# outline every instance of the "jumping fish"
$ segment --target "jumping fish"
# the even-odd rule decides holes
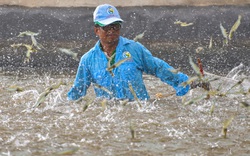
[[[36,107],[40,106],[40,104],[44,102],[47,96],[50,92],[51,91],[46,91],[42,92],[39,96],[39,97],[36,102],[33,106],[33,108]]]
[[[135,139],[135,128],[132,122],[130,122],[130,126],[129,126],[132,139]]]
[[[103,99],[101,102],[101,105],[102,107],[104,111],[107,107],[108,100],[107,99]]]
[[[36,36],[40,34],[41,33],[37,33],[30,31],[23,31],[25,32],[20,32],[18,36],[17,37],[31,36]]]
[[[89,106],[89,105],[93,103],[94,99],[93,98],[90,98],[86,99],[86,102],[84,106],[83,107],[83,112],[85,112]]]
[[[222,135],[225,139],[227,137],[227,133],[228,127],[231,123],[234,118],[234,116],[231,117],[223,122],[222,133]]]
[[[55,84],[45,89],[45,91],[40,94],[39,97],[33,107],[33,108],[39,106],[40,106],[40,104],[44,102],[49,93],[51,93],[52,90],[57,89],[62,85],[66,85],[67,84],[61,81],[57,84]]]
[[[177,20],[173,23],[179,25],[183,27],[189,26],[194,24],[192,23],[181,22],[180,20],[179,20]]]
[[[129,84],[129,88],[132,94],[137,102],[139,106],[139,107],[143,107],[142,106],[133,88],[131,83],[127,83]]]
[[[198,47],[195,49],[196,53],[199,53],[203,51],[204,49],[205,48],[198,46],[200,47]]]
[[[126,106],[124,105],[128,104],[129,100],[127,99],[125,100],[123,100],[119,101],[122,106]]]
[[[125,58],[119,61],[111,66],[107,68],[107,71],[110,71],[119,66],[123,63],[130,59],[130,57],[126,57],[128,58]]]
[[[226,30],[220,22],[220,29],[224,38],[225,38],[224,43],[224,44],[228,45],[228,34]]]
[[[109,66],[110,66],[112,60],[112,58],[113,60],[116,55],[116,53],[114,53],[109,57],[107,53],[105,51],[104,53],[106,56],[108,60]]]
[[[115,52],[112,56],[109,57],[106,52],[104,52],[108,60],[107,67],[108,68],[112,67],[111,66],[111,62],[114,58],[116,54]],[[110,70],[109,72],[113,78],[114,74],[112,70]]]
[[[55,155],[72,155],[79,150],[79,147],[72,147],[65,149],[61,151],[56,152]]]
[[[227,90],[225,94],[229,93],[229,91],[238,86],[241,85],[245,78],[243,78],[240,80],[230,88]]]
[[[229,40],[231,40],[234,32],[236,31],[241,23],[241,20],[242,16],[240,15],[238,15],[238,19],[237,20],[232,27],[230,31],[228,36]]]
[[[26,57],[24,61],[25,62],[29,62],[31,55],[31,53],[36,52],[38,51],[32,46],[34,45],[25,44],[21,43],[19,44],[12,44],[11,47],[15,48],[19,47],[23,47],[22,46],[26,48],[27,49],[26,53]]]
[[[189,62],[191,66],[195,72],[199,79],[203,79],[201,78],[203,77],[199,67],[193,62],[191,57],[189,55]]]
[[[213,45],[213,40],[211,35],[209,44],[208,48],[211,49]]]
[[[194,76],[190,78],[186,81],[181,84],[181,85],[185,87],[185,86],[190,85],[190,84],[200,78],[196,76]]]
[[[63,48],[59,48],[60,51],[70,56],[77,61],[79,61],[79,59],[77,57],[78,54],[69,49]]]
[[[101,89],[106,92],[110,95],[114,94],[106,88],[96,83],[93,83],[93,86],[97,88]]]
[[[192,99],[184,103],[185,107],[187,105],[195,104],[194,103],[202,100],[207,98],[207,94],[204,94],[200,96]]]
[[[181,68],[180,67],[176,69],[172,68],[167,69],[172,73],[177,74],[179,71],[180,73]]]
[[[61,81],[57,84],[55,84],[47,88],[46,87],[46,91],[51,91],[55,89],[57,89],[62,85],[66,85],[66,83],[62,81]]]
[[[46,50],[42,45],[38,43],[34,36],[31,36],[32,44],[34,46],[39,50],[43,49],[42,48]]]
[[[244,107],[249,107],[250,105],[249,103],[242,101],[239,103]]]
[[[135,36],[133,40],[135,41],[139,41],[138,40],[143,38],[146,31],[146,29],[143,33],[139,34],[136,36]]]
[[[207,95],[212,96],[218,96],[223,97],[227,95],[224,93],[222,93],[217,90],[209,90],[207,93]]]
[[[37,36],[41,33],[37,33],[29,31],[23,31],[25,32],[20,32],[18,36],[16,37],[20,37],[29,36],[31,37],[32,45],[34,46],[39,50],[41,50],[41,47],[45,49],[46,48],[42,47],[42,45],[38,43],[36,39],[35,40],[35,36]]]
[[[6,88],[6,90],[11,92],[15,91],[20,92],[24,90],[23,88],[19,86],[14,85],[12,86],[8,86],[10,87]]]
[[[212,115],[214,112],[215,106],[214,102],[211,106],[209,114]]]
[[[84,104],[82,112],[85,112],[91,103],[92,104],[94,102],[94,98],[88,97],[89,96],[85,96],[81,97],[74,102],[78,104],[81,103],[83,101],[86,103]]]

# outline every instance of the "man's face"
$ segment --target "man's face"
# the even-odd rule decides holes
[[[103,27],[95,27],[95,32],[96,34],[102,42],[106,43],[110,43],[117,42],[119,38],[121,25],[118,23],[113,23],[115,24],[111,24]]]

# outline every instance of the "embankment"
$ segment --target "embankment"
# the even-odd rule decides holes
[[[227,5],[225,6],[150,6],[118,7],[121,16],[124,20],[123,26],[121,32],[122,36],[132,39],[137,35],[145,31],[144,37],[138,41],[143,44],[156,56],[166,61],[171,65],[175,67],[181,67],[184,72],[191,72],[191,68],[188,62],[188,56],[192,56],[195,60],[198,56],[202,61],[204,66],[204,70],[219,74],[225,74],[234,67],[242,63],[249,67],[250,49],[250,5]],[[78,58],[90,49],[95,43],[98,40],[93,31],[92,13],[95,7],[35,7],[35,8],[15,6],[0,6],[0,69],[6,73],[26,73],[41,72],[66,73],[75,74],[79,62],[66,55],[59,52],[57,48],[69,48],[78,53]],[[16,37],[21,31],[41,32],[35,39],[46,48],[31,54],[30,62],[24,63],[26,49],[22,47],[15,50],[10,46],[15,43],[26,43],[30,45],[31,41],[29,37]],[[237,19],[239,14],[242,16],[241,24],[227,46],[223,46],[223,37],[219,27],[220,23],[229,31]],[[177,20],[189,23],[193,23],[193,25],[182,27],[173,23]],[[212,36],[213,42],[213,47],[208,50],[209,41]],[[200,46],[204,49],[198,54],[194,51]]]

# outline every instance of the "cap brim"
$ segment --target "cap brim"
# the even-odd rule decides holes
[[[100,24],[100,26],[105,26],[115,22],[123,22],[123,20],[119,18],[115,17],[113,17],[100,21],[98,21],[98,24]]]

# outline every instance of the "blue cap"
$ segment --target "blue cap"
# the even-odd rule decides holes
[[[103,4],[98,6],[97,6],[93,14],[93,19],[94,23],[99,25],[101,26],[105,26],[115,22],[123,22],[123,21],[120,17],[118,10],[113,6],[109,4]]]

